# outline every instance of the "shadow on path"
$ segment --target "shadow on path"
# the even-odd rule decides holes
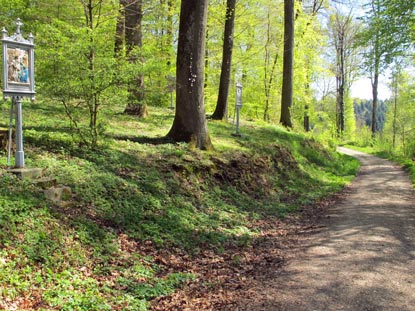
[[[295,311],[326,310],[340,310],[355,311],[364,310],[411,311],[415,310],[415,203],[414,189],[407,175],[400,167],[382,159],[347,149],[341,147],[340,152],[359,158],[362,166],[360,174],[350,187],[350,195],[330,209],[330,214],[324,221],[324,230],[306,238],[304,245],[293,257],[284,271],[276,278],[266,279],[256,288],[252,288],[247,294],[248,299],[242,302],[238,310],[263,311],[290,310]]]

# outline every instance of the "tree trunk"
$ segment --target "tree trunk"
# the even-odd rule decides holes
[[[139,62],[144,60],[139,58],[133,48],[137,48],[141,49],[142,45],[142,19],[143,15],[142,8],[142,0],[125,0],[125,38],[127,55],[131,63]],[[136,115],[139,117],[147,117],[147,106],[144,100],[144,76],[140,72],[131,82],[129,89],[128,103],[124,113],[132,115]]]
[[[114,50],[115,56],[119,55],[120,53],[123,49],[124,45],[125,33],[125,0],[119,0],[119,10],[117,18],[116,28],[115,33],[115,37]]]
[[[227,0],[227,7],[225,27],[224,36],[222,65],[221,72],[219,90],[218,99],[216,107],[211,119],[220,120],[227,120],[228,116],[228,101],[231,75],[232,63],[233,41],[235,14],[236,0]]]
[[[283,67],[282,95],[281,98],[281,116],[280,121],[283,126],[290,128],[292,128],[291,114],[290,110],[292,106],[293,102],[293,72],[294,50],[294,0],[284,0],[284,44]]]
[[[96,82],[95,77],[95,61],[96,54],[94,38],[93,33],[95,29],[94,15],[93,4],[92,0],[90,0],[84,4],[84,9],[87,27],[89,28],[91,34],[89,38],[90,47],[89,51],[88,60],[89,65],[88,66],[90,74],[89,75],[91,85],[95,86]],[[96,147],[98,140],[98,126],[97,122],[99,106],[99,102],[97,94],[95,88],[93,87],[90,95],[87,100],[89,111],[89,125],[91,136],[91,146]]]
[[[344,132],[345,128],[345,81],[346,73],[345,73],[344,42],[343,40],[344,34],[341,29],[339,31],[338,36],[337,57],[337,65],[336,82],[337,90],[336,94],[337,108],[337,132],[338,136],[342,136]]]
[[[263,120],[267,122],[270,120],[269,112],[271,103],[271,92],[273,84],[275,70],[277,66],[277,62],[279,57],[279,52],[275,52],[275,56],[273,58],[273,62],[271,66],[271,53],[270,49],[271,41],[271,17],[269,12],[267,15],[267,38],[265,46],[264,72],[264,83],[265,103],[264,107]]]
[[[344,15],[338,10],[332,17],[330,26],[333,38],[335,51],[336,51],[336,64],[335,68],[336,82],[336,128],[337,136],[341,137],[346,130],[346,100],[347,100],[353,78],[353,74],[356,70],[354,57],[356,54],[355,44],[357,29],[350,14],[348,15]]]
[[[309,110],[309,106],[307,105],[305,105],[304,110],[304,122],[303,120],[304,130],[307,132],[311,131],[310,130],[310,123]]]
[[[205,48],[205,59],[204,82],[204,89],[207,89],[209,80],[208,81],[209,75],[208,77],[209,59],[209,50],[207,46]],[[209,30],[207,27],[206,32],[206,41],[208,41],[209,37]]]
[[[372,85],[372,125],[371,123],[372,138],[375,138],[376,133],[377,129],[377,119],[376,121],[377,113],[378,91],[379,78],[379,74],[382,56],[381,49],[381,34],[379,28],[375,29],[373,48],[373,60]],[[379,18],[381,9],[379,1],[372,1],[372,8],[375,13]]]
[[[174,20],[173,22],[174,14],[174,1],[172,0],[168,0],[167,3],[168,8],[167,19],[167,30],[166,28],[167,33],[167,37],[166,39],[168,48],[167,51],[168,56],[167,57],[167,63],[170,67],[170,65],[173,61],[173,51],[174,41],[173,34]]]
[[[397,115],[398,95],[398,82],[399,72],[398,69],[394,75],[393,83],[394,95],[394,104],[393,123],[393,147],[395,150],[396,145],[397,125]]]
[[[309,132],[311,128],[310,127],[310,114],[309,116],[310,108],[309,103],[312,96],[311,93],[310,82],[311,84],[310,73],[310,61],[311,60],[307,59],[306,64],[306,70],[307,74],[306,75],[306,84],[304,85],[306,97],[306,100],[304,106],[304,118],[303,123],[305,132]]]
[[[204,63],[206,31],[208,4],[209,0],[182,0],[181,6],[177,60],[176,77],[177,82],[176,89],[176,109],[174,121],[172,127],[167,135],[171,139],[178,142],[189,142],[191,147],[207,150],[212,148],[212,146],[208,131],[205,112],[203,88],[204,90]]]
[[[375,138],[376,130],[377,132],[376,125],[377,108],[378,96],[378,90],[379,74],[378,69],[375,68],[374,79],[373,77],[372,86],[372,95],[373,99],[372,106],[372,124],[371,128],[372,134],[372,138]]]

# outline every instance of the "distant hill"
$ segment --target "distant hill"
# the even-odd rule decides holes
[[[371,127],[372,121],[372,101],[364,99],[354,99],[353,102],[356,121],[357,127],[362,127],[364,126]],[[387,112],[388,100],[380,100],[378,103],[376,117],[376,131],[380,131],[384,129],[386,110]]]

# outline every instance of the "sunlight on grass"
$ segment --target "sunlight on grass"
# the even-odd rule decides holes
[[[165,271],[151,254],[147,254],[140,246],[150,242],[154,249],[177,249],[189,256],[197,256],[204,248],[220,253],[230,246],[247,247],[258,234],[253,222],[272,217],[283,217],[307,206],[340,189],[354,177],[358,166],[356,161],[327,150],[319,143],[300,134],[294,134],[273,125],[243,121],[242,137],[233,137],[234,125],[216,120],[207,122],[215,149],[209,152],[190,150],[186,144],[171,144],[159,139],[167,134],[173,120],[173,112],[168,109],[150,107],[150,118],[144,119],[123,115],[121,105],[104,111],[106,130],[96,151],[85,148],[76,138],[62,108],[58,103],[40,100],[35,103],[27,103],[24,110],[26,166],[43,168],[46,176],[56,177],[58,183],[69,186],[73,194],[69,206],[61,206],[45,201],[42,192],[30,182],[19,180],[6,174],[0,176],[0,295],[12,301],[22,296],[33,304],[41,302],[52,310],[148,310],[150,300],[172,293],[197,277],[190,272]],[[6,168],[6,156],[3,150],[0,159],[2,168]],[[3,115],[7,115],[7,104],[0,106]],[[0,126],[6,126],[5,119]]]

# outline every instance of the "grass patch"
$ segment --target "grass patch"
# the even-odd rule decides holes
[[[169,109],[151,108],[151,117],[143,120],[120,114],[122,106],[105,113],[109,128],[98,150],[87,150],[74,141],[62,109],[47,101],[24,104],[26,166],[44,168],[46,174],[57,178],[58,182],[71,188],[74,195],[69,206],[59,206],[45,201],[42,193],[30,183],[2,174],[0,180],[0,310],[34,308],[41,310],[147,310],[152,300],[172,293],[197,277],[187,270],[167,269],[168,263],[159,258],[159,250],[174,250],[191,257],[207,250],[219,253],[231,246],[246,247],[258,232],[251,222],[273,216],[283,217],[288,214],[303,209],[326,196],[339,190],[355,176],[358,166],[357,161],[328,150],[318,142],[299,134],[290,133],[276,126],[244,122],[242,138],[233,138],[231,124],[210,120],[209,127],[216,150],[211,152],[190,151],[185,144],[166,143],[162,138],[171,125],[173,115]],[[7,107],[2,105],[3,115],[7,115]],[[3,153],[0,162],[7,162]]]

